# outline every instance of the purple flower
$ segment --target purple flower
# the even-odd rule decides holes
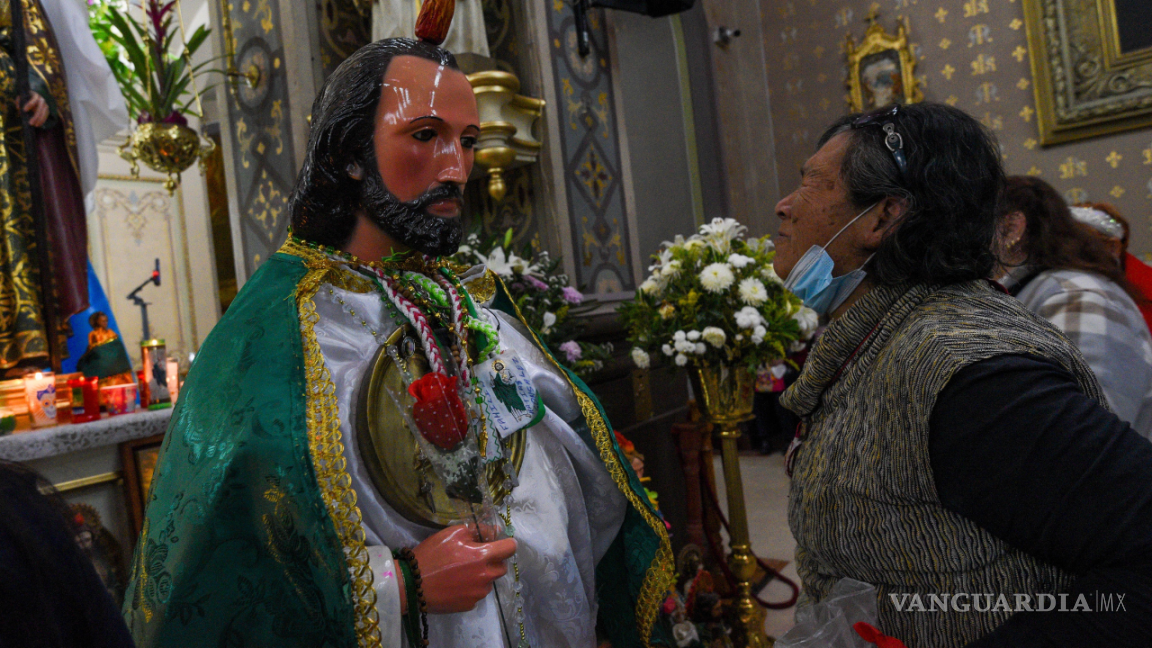
[[[565,286],[561,292],[562,298],[569,303],[574,304],[578,304],[583,301],[584,297],[579,291],[569,286]]]
[[[575,362],[581,359],[582,355],[582,351],[578,343],[571,340],[560,345],[559,350],[563,351],[568,362]]]
[[[546,290],[550,287],[546,283],[530,275],[524,275],[524,278],[527,283],[538,290]]]

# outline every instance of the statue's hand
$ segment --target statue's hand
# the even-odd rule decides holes
[[[457,525],[442,530],[426,539],[413,550],[421,573],[423,591],[430,615],[469,611],[492,590],[492,582],[506,573],[507,568],[504,562],[516,551],[516,540],[509,538],[483,543],[475,541],[475,529],[464,525]]]
[[[31,97],[29,101],[24,104],[23,110],[32,114],[29,120],[29,124],[34,127],[39,127],[45,124],[49,116],[49,108],[47,103],[41,95],[35,92],[30,92]]]

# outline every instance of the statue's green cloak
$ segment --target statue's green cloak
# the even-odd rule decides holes
[[[126,621],[140,648],[298,646],[302,648],[378,646],[380,641],[359,512],[344,464],[334,391],[313,332],[317,318],[311,297],[322,282],[348,282],[348,274],[308,249],[287,244],[254,274],[206,340],[181,392],[152,482],[142,535],[137,545],[125,605]],[[616,647],[644,646],[655,640],[657,611],[673,580],[671,547],[665,530],[618,445],[600,405],[577,376],[568,373],[588,424],[577,431],[599,455],[629,503],[624,525],[596,571],[601,625]],[[498,280],[494,306],[520,316]]]

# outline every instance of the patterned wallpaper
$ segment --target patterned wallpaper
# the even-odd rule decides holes
[[[576,270],[575,283],[588,293],[615,293],[636,289],[630,251],[631,245],[622,184],[622,167],[616,118],[616,98],[613,89],[605,25],[602,10],[590,9],[591,53],[582,59],[577,51],[577,35],[571,6],[563,0],[550,0],[547,5],[548,40],[559,106],[548,107],[559,115],[561,142],[550,142],[549,146],[561,146],[564,163],[564,182],[567,189],[567,213],[572,231]]]
[[[235,39],[236,67],[246,71],[253,63],[262,69],[263,78],[254,89],[241,82],[236,90],[224,89],[227,99],[236,196],[241,222],[241,247],[247,277],[280,246],[286,236],[288,217],[287,203],[295,180],[295,167],[290,119],[288,88],[279,3],[272,0],[230,0],[227,4]]]
[[[782,193],[793,189],[798,167],[812,151],[825,126],[847,110],[843,45],[849,32],[859,41],[867,26],[865,18],[872,6],[879,8],[879,21],[891,34],[899,16],[907,16],[917,59],[916,72],[926,99],[954,105],[977,117],[999,137],[1008,173],[1038,175],[1061,191],[1070,202],[1093,201],[1114,203],[1132,224],[1131,252],[1147,258],[1152,257],[1152,130],[1147,129],[1046,148],[1039,146],[1029,53],[1021,0],[886,0],[880,4],[860,0],[761,0],[764,39]]]

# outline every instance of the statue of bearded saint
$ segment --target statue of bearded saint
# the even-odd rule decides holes
[[[331,74],[313,105],[309,150],[291,200],[292,237],[248,282],[203,346],[188,376],[158,466],[124,609],[137,646],[324,645],[428,645],[439,647],[522,646],[593,648],[604,638],[619,646],[647,646],[655,633],[655,612],[673,579],[669,538],[619,448],[593,394],[556,364],[522,320],[496,276],[482,267],[458,268],[440,258],[455,253],[463,234],[462,196],[480,129],[475,96],[451,54],[429,42],[391,38],[361,48]],[[396,416],[375,420],[364,412],[366,392],[382,399]],[[400,368],[378,380],[381,365]]]

